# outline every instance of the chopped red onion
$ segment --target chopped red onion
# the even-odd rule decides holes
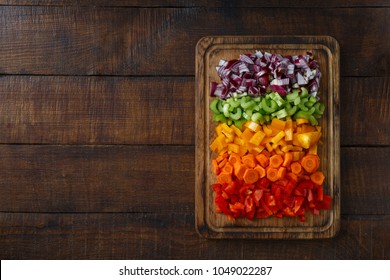
[[[254,54],[241,54],[239,60],[235,59],[228,61],[221,59],[216,69],[218,74],[221,79],[221,83],[212,82],[210,86],[210,95],[225,99],[231,97],[234,92],[240,92],[238,93],[248,92],[249,95],[254,96],[264,95],[268,92],[273,91],[277,92],[282,95],[286,95],[293,88],[299,88],[299,86],[305,86],[313,97],[317,95],[321,77],[318,62],[313,59],[311,51],[304,55],[283,56],[279,54],[275,54],[267,52],[256,51]]]

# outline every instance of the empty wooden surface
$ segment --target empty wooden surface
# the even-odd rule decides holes
[[[55,1],[47,0],[15,1],[0,1],[0,259],[245,259],[390,259],[390,125],[390,2],[377,0],[331,1],[327,6],[321,1],[304,1],[305,6],[289,1],[182,1],[82,1]],[[335,238],[323,240],[209,240],[201,238],[195,231],[194,202],[195,146],[195,113],[194,106],[195,44],[201,37],[209,35],[298,35],[332,35],[340,43],[341,209],[341,231]]]

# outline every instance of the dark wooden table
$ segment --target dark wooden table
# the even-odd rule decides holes
[[[315,1],[213,1],[87,0],[83,1],[53,0],[0,0],[0,259],[298,259],[390,259],[390,4],[389,0]],[[201,238],[195,230],[194,203],[194,137],[195,45],[200,38],[207,35],[331,35],[339,41],[341,53],[340,70],[341,130],[341,230],[336,238],[323,240],[209,240]]]

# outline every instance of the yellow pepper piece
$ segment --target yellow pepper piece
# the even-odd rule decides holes
[[[253,135],[249,141],[251,143],[258,146],[261,143],[265,136],[265,133],[259,130],[260,131],[258,131]]]
[[[272,130],[280,131],[285,129],[286,122],[276,118],[272,119],[271,123],[270,127],[271,125]]]

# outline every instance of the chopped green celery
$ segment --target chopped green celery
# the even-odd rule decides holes
[[[248,121],[245,119],[240,119],[238,120],[234,120],[233,122],[235,126],[241,130],[244,123]]]
[[[288,102],[294,102],[296,98],[298,98],[299,97],[298,92],[296,89],[295,91],[294,91],[291,93],[286,95],[286,98]]]
[[[308,97],[309,95],[308,90],[304,87],[299,88],[301,89],[301,98]]]
[[[223,104],[221,103],[224,103],[220,100],[217,105],[217,108],[220,114],[221,113],[223,112]]]
[[[233,122],[230,118],[229,120],[228,118],[227,123],[229,126],[233,124]]]
[[[242,115],[246,120],[250,120],[252,116],[253,112],[252,110],[245,110],[242,114]]]
[[[286,109],[288,115],[291,116],[295,114],[298,108],[299,107],[295,105],[291,107],[291,106],[290,104],[288,108],[286,105],[285,109]]]
[[[300,104],[299,102],[298,106],[302,111],[306,111],[310,110],[305,106],[306,101],[307,103],[307,98],[302,98]]]
[[[281,119],[287,117],[288,115],[287,111],[284,109],[282,109],[278,111],[271,114],[271,116],[275,117],[279,119]]]
[[[214,99],[210,104],[210,108],[213,113],[217,114],[221,113],[220,112],[217,107],[218,103],[219,103],[219,99]]]
[[[257,104],[251,99],[253,98],[248,97],[246,98],[241,98],[241,107],[244,109],[246,109],[252,106],[254,107]]]
[[[270,102],[270,106],[273,110],[274,108],[274,111],[278,109],[278,107],[277,103],[273,100],[271,100]]]
[[[238,108],[236,107],[240,106],[240,100],[237,99],[236,101],[235,98],[230,98],[226,100],[232,108]]]
[[[271,116],[269,115],[264,115],[264,118],[266,122],[270,122],[271,120]]]
[[[309,118],[311,115],[304,111],[299,111],[295,113],[293,117],[294,117],[294,119],[302,118],[306,119],[310,119]]]
[[[275,111],[276,109],[272,107],[271,107],[267,104],[267,100],[268,99],[264,98],[261,103],[261,106],[263,110],[267,113],[271,113]],[[276,104],[275,101],[274,103]],[[272,100],[271,101],[272,103]]]
[[[316,103],[314,102],[313,102],[309,100],[310,101],[305,102],[305,106],[309,108],[314,107],[312,106]]]
[[[294,100],[294,105],[299,105],[301,101],[301,99],[299,96],[295,99]]]
[[[223,106],[223,113],[225,117],[229,117],[230,113],[229,109],[230,105],[227,103],[226,102]]]
[[[325,109],[325,105],[319,102],[314,105],[314,106],[316,114],[318,114],[322,115]]]
[[[310,96],[309,101],[313,103],[316,103],[317,102],[317,98],[313,96]]]
[[[309,120],[312,126],[314,126],[318,125],[318,121],[317,120],[313,115],[310,115],[309,118]]]
[[[253,97],[253,101],[256,101],[254,102],[259,103],[261,101],[261,97],[259,96],[254,98]]]
[[[223,116],[225,115],[221,113],[219,114],[215,114],[213,117],[214,121],[226,123],[227,121],[225,116]]]
[[[257,111],[257,113],[260,109],[260,107],[261,106],[258,105],[254,106],[253,111]]]
[[[231,112],[229,117],[234,120],[236,120],[240,119],[242,115],[242,111],[241,108],[236,108],[236,112],[235,113]]]
[[[276,92],[272,92],[271,94],[271,96],[272,94],[271,99],[276,102],[276,104],[280,107],[284,105],[285,103],[285,102],[281,96],[277,93]]]
[[[257,112],[258,113],[254,113],[251,118],[252,121],[254,122],[258,122],[262,124],[264,123],[264,119],[263,115]]]

